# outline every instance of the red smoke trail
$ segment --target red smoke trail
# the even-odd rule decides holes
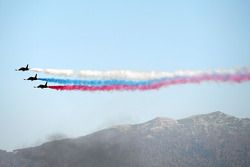
[[[145,85],[135,85],[137,86],[129,85],[116,85],[96,86],[90,86],[74,85],[54,86],[49,86],[47,87],[53,89],[58,90],[71,90],[92,91],[115,91],[113,90],[120,91],[131,91],[140,90],[138,91],[152,90],[159,89],[163,87],[167,87],[173,85],[186,84],[190,83],[194,84],[198,84],[202,82],[210,81],[217,82],[223,82],[240,83],[248,81],[250,81],[250,74],[246,73],[248,74],[229,74],[217,75],[219,74],[213,75],[209,74],[205,74],[198,76],[185,77],[170,79],[163,80],[156,83]]]

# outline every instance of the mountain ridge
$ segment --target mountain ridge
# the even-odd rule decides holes
[[[246,118],[241,119],[217,111],[212,113],[206,114],[196,115],[182,119],[176,120],[163,117],[159,117],[141,124],[125,125],[120,125],[109,128],[84,136],[72,139],[66,139],[53,141],[45,143],[39,146],[15,150],[15,153],[0,151],[0,166],[5,167],[9,165],[23,167],[29,166],[36,167],[59,166],[63,167],[74,166],[112,167],[139,166],[148,167],[153,166],[157,167],[172,166],[230,166],[246,166],[250,165],[250,119]]]

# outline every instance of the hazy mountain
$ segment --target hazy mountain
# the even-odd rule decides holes
[[[117,126],[88,135],[80,138],[59,140],[45,143],[37,147],[21,149],[11,153],[0,151],[0,167],[6,167],[12,166],[17,167],[95,167],[178,167],[183,166],[190,167],[197,166],[201,167],[205,166],[218,167],[242,167],[250,166],[250,119],[241,119],[224,114],[220,112],[213,113],[195,116],[179,120],[175,120],[166,118],[157,118],[142,124]]]

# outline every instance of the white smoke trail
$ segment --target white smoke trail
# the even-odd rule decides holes
[[[244,68],[228,69],[224,69],[212,70],[204,71],[184,70],[180,70],[173,72],[158,72],[154,71],[148,72],[142,72],[125,70],[109,71],[100,71],[84,70],[77,72],[70,70],[47,69],[43,69],[35,68],[31,69],[31,71],[48,74],[51,75],[59,76],[74,77],[78,77],[86,79],[113,79],[134,80],[148,80],[160,78],[164,78],[183,77],[189,77],[203,75],[219,75],[223,74],[227,75],[234,74],[241,74],[243,75],[247,73],[250,73],[250,68],[242,67]]]
[[[72,70],[65,70],[49,69],[34,68],[30,69],[30,70],[34,72],[47,74],[50,75],[60,76],[64,76],[68,77],[76,75],[74,74],[76,73]]]

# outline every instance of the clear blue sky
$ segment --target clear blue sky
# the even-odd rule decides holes
[[[177,119],[196,114],[208,113],[218,110],[239,117],[250,117],[250,84],[222,84],[208,83],[200,85],[185,85],[166,88],[158,91],[140,92],[115,92],[109,93],[101,92],[97,93],[81,92],[62,92],[51,90],[41,90],[32,87],[42,82],[27,82],[22,79],[35,74],[30,72],[15,72],[14,69],[29,63],[31,67],[69,69],[81,70],[85,69],[102,70],[116,70],[123,69],[145,71],[173,71],[181,69],[200,70],[250,66],[250,1],[211,0],[207,1],[139,1],[94,1],[32,0],[28,1],[0,0],[0,71],[1,77],[0,98],[0,149],[12,150],[17,148],[35,145],[45,141],[48,135],[59,133],[72,137],[84,135],[103,128],[118,124],[129,123],[138,123],[152,119],[159,116]]]

